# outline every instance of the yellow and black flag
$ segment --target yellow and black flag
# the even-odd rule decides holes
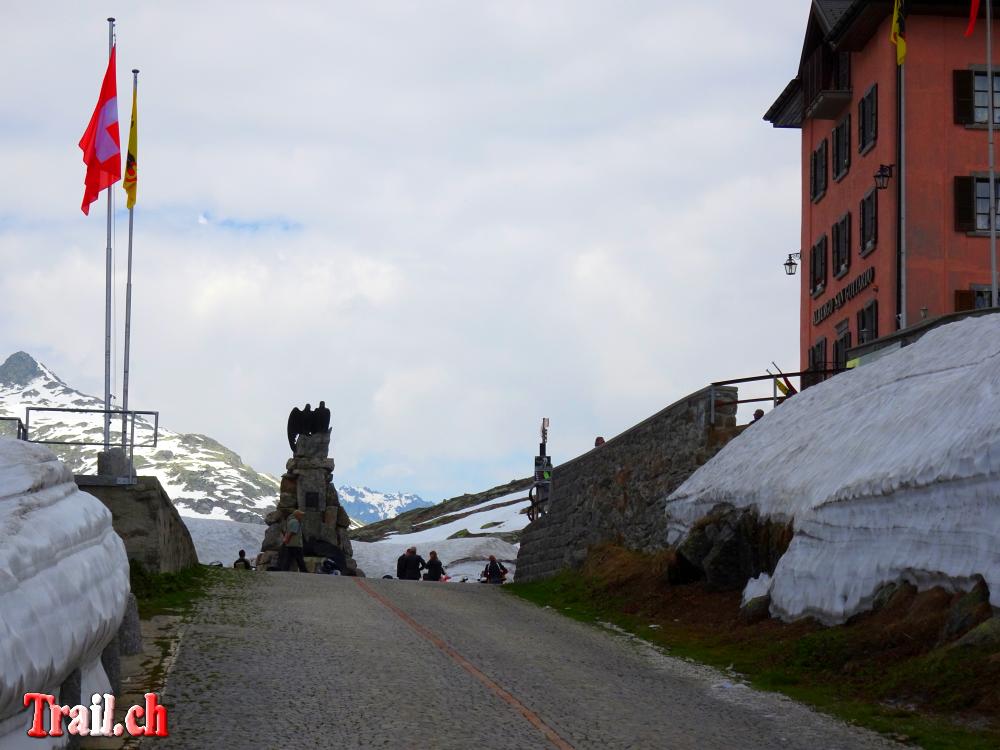
[[[890,33],[890,42],[896,46],[896,53],[897,65],[901,66],[904,64],[907,48],[905,34],[905,23],[908,10],[908,0],[895,0]]]
[[[132,209],[136,203],[137,180],[137,99],[136,89],[134,87],[130,131],[124,175],[122,182],[123,187],[127,194],[127,208]]]

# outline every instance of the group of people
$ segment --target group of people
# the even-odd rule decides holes
[[[449,580],[443,565],[439,559],[436,551],[430,551],[429,560],[425,561],[417,552],[416,547],[410,547],[398,558],[397,563],[396,577],[401,580],[422,580],[434,581]],[[421,575],[422,570],[428,571]]]
[[[449,579],[436,551],[431,551],[427,562],[418,554],[416,547],[409,547],[397,560],[396,578],[403,580],[447,581]],[[502,584],[506,579],[508,572],[506,568],[498,561],[494,555],[490,555],[489,560],[482,574],[482,578],[485,582],[493,584]]]

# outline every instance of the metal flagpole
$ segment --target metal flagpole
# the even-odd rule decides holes
[[[107,237],[106,260],[106,294],[105,329],[105,374],[104,423],[104,451],[110,450],[110,424],[111,418],[110,411],[111,389],[111,317],[112,289],[112,191],[109,187],[107,194]],[[110,16],[107,20],[109,25],[109,57],[113,49],[114,43],[114,18]]]
[[[991,211],[989,224],[990,234],[991,292],[991,306],[1000,308],[1000,296],[998,296],[996,242],[996,220],[997,210],[995,182],[994,123],[994,90],[992,52],[992,0],[986,0],[987,77],[988,83],[988,152],[989,174],[989,196]]]
[[[126,426],[128,410],[128,392],[130,353],[130,328],[132,285],[132,264],[134,204],[129,210],[128,247],[126,298],[124,344],[124,365],[122,403],[122,449],[126,449]],[[133,69],[133,102],[137,94],[137,78],[139,70]],[[130,127],[136,127],[136,123],[132,123]]]
[[[900,260],[900,309],[899,328],[904,330],[907,326],[907,293],[906,252],[907,248],[906,237],[906,171],[905,148],[906,141],[905,94],[905,60],[899,68],[899,149],[898,191],[899,199],[900,246],[899,250]]]

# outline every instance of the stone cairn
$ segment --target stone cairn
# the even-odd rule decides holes
[[[327,556],[343,565],[342,572],[348,575],[365,575],[357,568],[348,531],[350,520],[348,514],[340,504],[337,491],[332,482],[334,459],[328,456],[331,431],[325,430],[311,434],[300,434],[294,442],[294,456],[287,461],[285,474],[281,477],[279,501],[276,509],[264,517],[268,526],[257,563],[257,570],[266,570],[277,565],[287,518],[298,508],[305,512],[302,521],[303,544],[307,567],[313,573]]]

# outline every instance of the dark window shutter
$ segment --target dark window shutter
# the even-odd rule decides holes
[[[878,127],[878,121],[877,114],[878,108],[877,104],[878,96],[878,86],[876,84],[872,86],[870,100],[868,109],[868,113],[870,120],[870,139],[872,143],[877,139]]]
[[[810,274],[809,278],[810,280],[809,287],[811,293],[816,289],[817,268],[817,253],[818,245],[815,245],[810,248]]]
[[[957,312],[971,310],[975,310],[975,293],[970,290],[960,290],[955,290],[955,311]]]
[[[975,230],[975,183],[973,177],[963,176],[955,176],[954,181],[954,207],[955,231],[966,232]]]
[[[870,306],[870,313],[869,328],[870,328],[869,341],[878,338],[878,301],[874,300]]]
[[[852,228],[851,214],[849,212],[844,220],[844,225],[842,231],[843,255],[842,261],[848,268],[850,267],[851,255],[850,239]]]
[[[974,122],[974,72],[969,70],[953,70],[953,98],[954,120],[955,124],[970,124]]]
[[[873,245],[877,243],[878,235],[878,191],[873,189],[871,196],[871,237]]]
[[[810,198],[815,199],[817,191],[816,190],[816,151],[812,151],[810,158],[810,174],[809,178]]]
[[[851,133],[851,116],[849,112],[846,118],[846,122],[843,126],[842,133],[843,140],[842,151],[843,167],[845,171],[849,168],[851,161],[850,139]]]
[[[820,275],[820,281],[825,287],[827,280],[827,257],[828,247],[827,238],[825,234],[821,241],[820,262],[821,262]]]

